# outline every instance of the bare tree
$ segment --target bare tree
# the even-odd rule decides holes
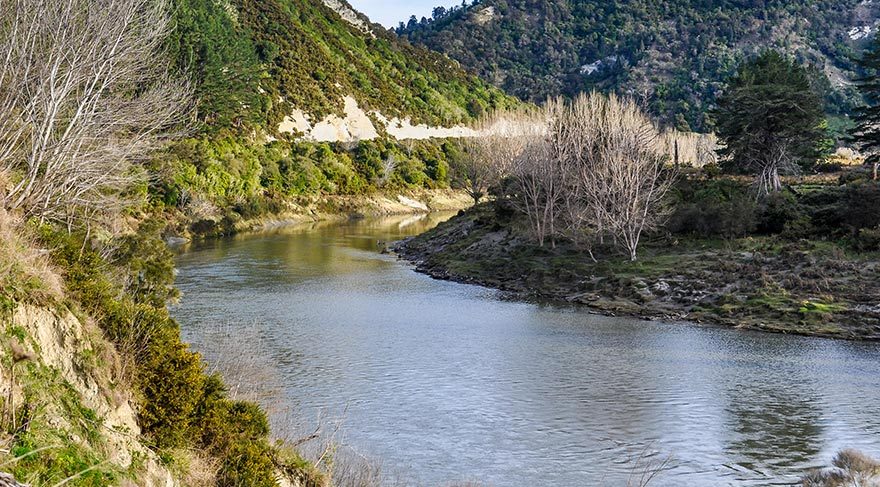
[[[480,120],[474,127],[479,136],[466,138],[461,141],[466,155],[460,165],[458,178],[463,182],[466,190],[477,204],[487,193],[489,188],[512,174],[519,159],[531,139],[530,134],[542,129],[538,112],[530,109],[519,109],[521,110],[496,112]]]
[[[674,161],[678,161],[683,166],[700,167],[717,162],[717,137],[713,134],[703,134],[691,132],[683,132],[672,129],[663,132],[657,140],[661,146],[662,150]]]
[[[568,153],[572,146],[570,142],[570,130],[565,126],[567,106],[561,99],[548,102],[544,107],[544,112],[540,117],[529,116],[523,120],[524,126],[517,138],[526,145],[515,160],[511,173],[512,178],[510,199],[514,207],[527,216],[532,234],[537,240],[540,246],[544,245],[547,237],[551,237],[551,244],[555,247],[556,237],[564,233],[564,227],[559,226],[569,202],[565,196],[571,193],[568,165],[572,159]]]
[[[184,121],[191,105],[189,88],[183,83],[170,79],[161,46],[169,28],[167,0],[0,0],[0,168],[11,175],[12,185],[0,189],[0,200],[5,208],[22,210],[26,215],[70,223],[93,218],[96,214],[117,209],[124,203],[120,193],[139,177],[136,164],[145,158]]]
[[[529,202],[519,207],[527,215],[541,245],[545,235],[563,235],[580,244],[587,243],[594,238],[603,244],[606,236],[625,249],[631,259],[635,261],[642,234],[660,224],[663,215],[661,202],[671,182],[663,167],[667,157],[656,127],[631,100],[591,93],[580,96],[571,103],[556,101],[546,104],[547,130],[539,145],[524,152],[528,169],[520,169],[516,175],[519,200]]]
[[[668,159],[658,142],[659,132],[634,101],[613,96],[608,97],[595,93],[581,95],[574,103],[577,109],[572,112],[582,120],[575,122],[588,127],[588,135],[582,138],[580,152],[588,154],[581,158],[579,174],[581,187],[600,237],[607,232],[616,243],[627,251],[631,260],[635,261],[642,235],[662,222],[662,201],[671,184],[671,178],[664,174],[664,162]]]
[[[383,161],[382,166],[382,173],[377,179],[376,183],[378,187],[382,188],[390,181],[398,165],[397,159],[392,153]]]

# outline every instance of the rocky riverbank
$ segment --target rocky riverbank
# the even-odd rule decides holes
[[[707,323],[775,332],[858,340],[879,340],[880,332],[880,268],[875,253],[854,253],[829,242],[779,242],[771,238],[749,238],[727,241],[698,240],[685,242],[665,239],[647,243],[638,263],[615,255],[598,255],[595,263],[588,254],[565,243],[554,248],[536,246],[520,235],[513,223],[501,222],[490,204],[463,213],[423,235],[397,243],[394,249],[400,257],[414,264],[417,270],[433,277],[501,289],[517,297],[581,304],[604,314]]]

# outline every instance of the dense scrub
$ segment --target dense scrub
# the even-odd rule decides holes
[[[857,72],[853,59],[865,41],[853,41],[848,35],[849,29],[868,24],[873,17],[869,3],[851,0],[833,2],[792,0],[769,2],[728,0],[719,2],[669,0],[653,2],[512,0],[479,0],[467,8],[437,9],[433,19],[412,19],[396,31],[411,40],[444,53],[511,93],[536,102],[558,94],[570,95],[593,88],[647,96],[653,111],[668,123],[707,132],[711,124],[706,115],[723,83],[743,58],[765,48],[778,48],[796,56],[802,62],[816,67],[812,70],[832,113],[848,113],[857,96],[854,90],[836,80]]]
[[[794,242],[804,239],[834,242],[854,250],[879,251],[877,236],[880,231],[880,214],[875,210],[880,202],[880,183],[873,181],[865,170],[858,168],[850,170],[839,177],[838,184],[789,184],[782,190],[761,199],[757,198],[752,184],[741,179],[731,178],[704,178],[695,174],[680,180],[675,187],[670,202],[673,210],[665,229],[672,235],[693,238],[720,238],[733,239],[750,235],[767,236]]]
[[[305,111],[315,119],[342,112],[342,96],[353,95],[365,110],[379,110],[388,117],[411,118],[416,121],[434,124],[454,124],[468,121],[488,109],[500,108],[512,103],[512,99],[462,70],[455,62],[437,53],[402,42],[379,26],[372,26],[369,33],[347,22],[320,0],[174,0],[175,27],[169,40],[170,49],[181,70],[192,74],[199,99],[199,120],[210,129],[256,127],[274,135],[279,122],[295,108]]]
[[[284,212],[293,200],[329,195],[360,196],[378,192],[449,188],[454,170],[461,162],[461,150],[456,142],[449,140],[415,141],[400,142],[384,139],[360,142],[353,145],[322,143],[277,141],[265,145],[253,143],[239,137],[228,135],[186,139],[175,143],[151,162],[150,172],[156,175],[142,190],[149,203],[149,212],[168,212],[181,214],[194,234],[224,233],[234,226],[236,222]]]

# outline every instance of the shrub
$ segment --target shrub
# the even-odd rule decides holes
[[[880,251],[880,227],[876,227],[874,228],[868,228],[860,229],[853,242],[855,247],[860,250],[867,251]]]
[[[757,206],[745,187],[735,182],[727,180],[712,180],[708,181],[685,181],[676,186],[674,208],[666,227],[672,233],[693,235],[701,237],[718,237],[733,238],[743,236],[754,230],[757,224]]]
[[[814,169],[816,173],[824,174],[835,173],[842,171],[842,165],[837,162],[824,162],[815,165]]]
[[[141,364],[138,382],[144,398],[139,420],[144,431],[159,448],[179,447],[187,443],[195,409],[204,387],[205,379],[201,359],[199,355],[190,351],[186,345],[182,343],[176,333],[166,333],[164,337],[152,337],[146,360]]]
[[[841,202],[839,206],[842,213],[841,218],[843,224],[851,229],[852,233],[857,233],[860,229],[873,228],[880,226],[880,190],[880,183],[873,181],[865,181],[847,185]]]
[[[805,215],[794,194],[788,191],[780,191],[769,194],[762,203],[758,226],[758,232],[765,234],[781,234],[788,224],[797,220],[802,219]]]
[[[242,486],[255,487],[274,487],[278,485],[275,475],[275,466],[269,448],[264,444],[265,440],[255,442],[240,437],[230,445],[218,474],[217,485],[221,487],[238,487]]]
[[[44,243],[52,248],[52,261],[66,271],[68,296],[96,319],[107,335],[136,366],[133,381],[139,396],[139,423],[145,435],[160,449],[190,447],[207,449],[221,460],[220,485],[275,486],[273,449],[268,442],[269,425],[265,414],[256,404],[230,401],[219,377],[206,375],[200,356],[190,350],[181,340],[177,323],[169,316],[161,297],[168,295],[162,284],[167,282],[171,256],[166,252],[157,252],[153,244],[158,237],[158,225],[145,225],[138,236],[126,237],[114,259],[116,270],[100,257],[100,253],[83,243],[83,237],[43,227],[41,233]],[[144,289],[116,284],[107,276],[120,275],[136,275]]]

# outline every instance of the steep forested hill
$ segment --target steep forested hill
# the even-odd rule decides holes
[[[593,88],[617,90],[648,98],[654,110],[672,123],[680,113],[696,129],[705,129],[704,112],[741,58],[769,47],[783,49],[815,67],[816,79],[825,91],[831,111],[848,111],[855,95],[848,83],[854,69],[853,57],[877,28],[879,18],[872,1],[854,0],[477,0],[474,5],[452,9],[435,8],[434,19],[413,20],[397,29],[399,34],[452,57],[508,92],[525,99],[540,100],[552,94],[568,94]]]
[[[453,124],[467,121],[485,110],[511,101],[498,90],[466,73],[454,62],[439,54],[398,41],[395,35],[373,25],[341,0],[173,0],[175,27],[171,35],[170,49],[181,69],[191,74],[197,91],[199,119],[208,127],[263,127],[269,134],[294,109],[302,110],[314,119],[342,113],[344,96],[353,96],[366,111],[378,110],[388,117],[411,117],[414,121],[432,124]]]

